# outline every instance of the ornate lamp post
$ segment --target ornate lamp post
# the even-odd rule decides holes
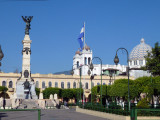
[[[111,70],[109,74],[110,79],[109,82],[111,86],[111,81],[112,75]],[[112,84],[113,84],[113,83],[112,82]]]
[[[130,111],[130,97],[129,84],[129,58],[127,49],[123,48],[118,48],[116,52],[116,55],[114,59],[114,63],[117,65],[119,63],[119,59],[117,55],[118,50],[121,50],[119,49],[124,50],[125,50],[127,54],[127,61],[128,65],[127,69],[128,79],[128,100],[129,106],[128,107]]]
[[[101,106],[102,104],[102,61],[99,57],[95,57],[91,59],[93,60],[92,61],[95,59],[99,59],[99,60],[101,64]],[[90,68],[92,71],[94,67],[91,61]],[[91,93],[91,95],[92,95],[92,94]]]
[[[87,65],[81,65],[80,67],[79,65],[79,69],[80,81],[80,101],[81,99],[81,91],[82,85],[81,81],[82,71],[82,66],[89,66]],[[75,65],[76,65],[75,63],[72,67],[71,74],[73,75],[74,74],[73,67]],[[90,70],[88,70],[88,75],[90,75]]]

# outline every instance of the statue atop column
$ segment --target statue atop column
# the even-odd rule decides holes
[[[30,27],[31,25],[30,24],[31,20],[32,22],[33,16],[27,16],[23,17],[22,15],[22,18],[26,24],[25,33],[25,35],[29,35],[29,30],[31,29]]]

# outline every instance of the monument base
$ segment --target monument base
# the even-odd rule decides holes
[[[17,80],[16,87],[16,96],[17,98],[15,99],[38,99],[38,98],[35,91],[35,85],[33,81],[29,81],[31,87],[29,91],[29,89],[24,89],[24,85],[22,84],[26,81],[20,80],[18,82]]]

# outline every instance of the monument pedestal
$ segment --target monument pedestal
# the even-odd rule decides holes
[[[35,85],[33,81],[29,81],[30,85],[30,90],[28,89],[24,89],[24,85],[23,85],[25,81],[19,80],[18,82],[17,80],[16,87],[16,93],[17,97],[16,95],[17,99],[38,99],[38,98],[35,91]]]

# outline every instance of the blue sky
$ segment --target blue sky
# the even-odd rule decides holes
[[[79,46],[77,39],[84,21],[85,21],[86,25],[86,41],[87,45],[91,48],[93,52],[93,56],[97,56],[101,58],[104,64],[114,64],[113,60],[117,49],[120,47],[124,47],[130,52],[136,45],[140,43],[140,39],[144,37],[146,43],[153,47],[156,42],[160,41],[160,0],[62,0],[30,1],[24,0],[22,1],[0,0],[0,43],[5,56],[2,60],[2,65],[1,69],[5,72],[13,72],[16,68],[21,72],[22,60],[22,42],[24,35],[25,24],[21,17],[22,16],[34,16],[31,24],[30,37],[32,41],[31,48],[32,52],[31,57],[31,69],[32,73],[38,73],[45,74],[68,70],[72,68],[73,57]],[[120,64],[126,64],[126,54],[119,51]]]

